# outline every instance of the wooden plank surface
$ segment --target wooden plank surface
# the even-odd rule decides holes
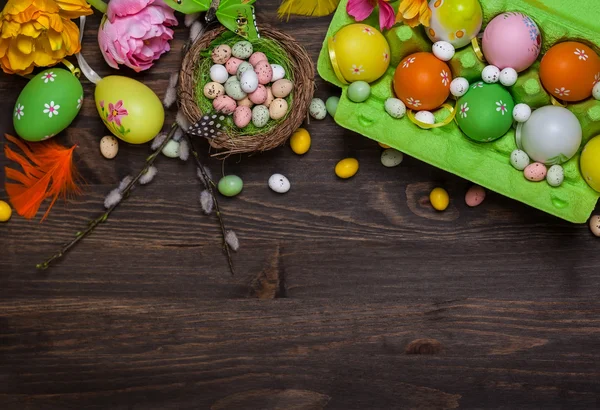
[[[76,163],[88,183],[86,195],[66,206],[58,203],[45,223],[15,217],[0,227],[0,403],[2,409],[191,409],[588,408],[600,406],[600,242],[583,226],[572,225],[490,192],[483,206],[469,210],[463,199],[469,183],[408,157],[399,168],[387,169],[379,163],[380,148],[373,142],[336,126],[330,118],[308,125],[314,141],[309,154],[299,158],[286,146],[261,155],[229,158],[223,168],[244,178],[245,190],[239,197],[221,200],[226,223],[238,233],[242,248],[234,257],[238,274],[232,278],[222,255],[216,219],[202,215],[198,200],[200,190],[193,164],[161,157],[157,163],[159,174],[153,184],[140,188],[94,233],[52,269],[40,273],[34,267],[101,211],[104,196],[126,175],[139,171],[150,148],[123,145],[116,160],[103,160],[98,149],[99,138],[107,133],[93,108],[93,86],[84,80],[86,101],[74,125],[56,139],[65,144],[78,143]],[[258,20],[276,25],[294,35],[316,60],[330,18],[292,18],[287,24],[276,20],[276,1],[268,0],[257,4]],[[176,69],[188,31],[180,25],[171,52],[145,74],[123,70],[163,95],[170,73]],[[26,79],[0,76],[0,121],[3,131],[12,132],[12,106]],[[102,76],[114,73],[104,63],[95,42],[99,15],[90,18],[82,53]],[[361,168],[355,178],[342,182],[332,173],[336,161],[349,155],[359,158]],[[453,199],[445,213],[435,213],[427,203],[426,196],[433,186],[445,186]],[[275,171],[289,176],[293,189],[284,196],[270,192],[265,181]],[[338,91],[318,79],[316,95],[324,99]],[[215,176],[221,173],[221,162],[206,159]],[[170,109],[167,121],[172,122],[176,113]]]

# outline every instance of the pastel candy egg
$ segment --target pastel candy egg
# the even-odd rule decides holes
[[[327,111],[325,103],[319,98],[314,98],[311,102],[310,106],[309,107],[309,112],[312,117],[318,120],[322,120],[326,117],[327,113]]]
[[[275,98],[272,91],[272,87],[267,87],[267,98],[263,104],[265,106],[268,108],[271,104]]]
[[[590,218],[589,223],[590,230],[594,236],[599,237],[600,237],[600,215],[595,215]]]
[[[263,61],[259,61],[255,66],[254,71],[258,78],[259,83],[264,85],[270,83],[272,80],[273,75],[273,71],[271,65],[265,60]]]
[[[248,95],[247,97],[243,99],[238,101],[237,104],[239,106],[244,106],[250,108],[251,108],[255,105],[254,104],[250,99]]]
[[[582,151],[580,159],[580,167],[583,178],[591,188],[600,193],[600,136],[598,136],[593,138],[587,143]]]
[[[290,145],[293,152],[299,155],[303,155],[310,149],[311,143],[311,138],[309,133],[305,128],[300,128],[296,130],[290,139]]]
[[[10,206],[7,202],[3,201],[0,200],[0,222],[6,222],[11,218],[12,214],[12,210]]]
[[[442,211],[446,210],[449,205],[450,200],[449,195],[445,189],[437,187],[439,188],[435,188],[431,191],[429,196],[430,202],[433,208],[438,211]]]
[[[252,118],[252,111],[249,107],[243,106],[238,106],[235,110],[233,114],[233,120],[235,125],[239,128],[244,128],[251,122]]]
[[[371,93],[371,89],[369,84],[363,81],[357,81],[352,83],[351,83],[347,90],[347,94],[349,99],[354,102],[359,103],[366,101],[369,97]]]
[[[518,78],[518,74],[514,68],[508,67],[509,68],[504,68],[500,73],[499,79],[501,84],[508,87],[512,86],[516,83]]]
[[[514,68],[517,72],[521,72],[530,67],[535,61],[539,55],[541,48],[541,34],[536,23],[528,16],[522,13],[516,12],[505,12],[497,16],[489,22],[484,32],[482,43],[482,50],[485,57],[489,63],[496,66],[501,70],[508,67]]]
[[[250,56],[249,61],[251,65],[256,66],[256,64],[262,61],[268,61],[268,59],[266,55],[262,52],[255,52]]]
[[[523,171],[530,163],[530,159],[526,152],[518,149],[512,152],[510,157],[511,165],[516,169],[520,171]]]
[[[391,148],[388,148],[383,151],[380,158],[381,163],[386,167],[395,167],[401,164],[403,160],[404,156],[402,152],[396,150]]]
[[[259,84],[259,80],[256,73],[254,71],[248,70],[241,75],[240,81],[241,85],[241,89],[246,93],[252,93],[257,90]]]
[[[229,75],[236,75],[240,65],[244,62],[244,61],[235,57],[231,57],[225,64],[226,69]]]
[[[467,79],[463,77],[457,77],[451,82],[450,86],[450,90],[451,94],[455,97],[461,97],[465,94],[466,94],[469,89],[469,83]]]
[[[232,55],[237,58],[244,60],[248,59],[253,53],[253,47],[251,43],[247,41],[240,41],[233,45],[232,50]]]
[[[281,79],[285,78],[286,73],[284,68],[280,65],[276,64],[271,64],[271,66],[273,73],[271,81],[275,82]]]
[[[276,98],[271,104],[269,108],[269,112],[270,118],[274,120],[278,120],[282,118],[287,114],[288,108],[288,104],[286,100],[280,98]]]
[[[223,44],[214,48],[211,55],[212,59],[215,64],[219,64],[223,65],[229,60],[232,54],[232,50],[231,47],[225,44]]]
[[[480,205],[484,200],[486,196],[485,190],[481,186],[475,185],[468,190],[465,196],[465,203],[470,207],[475,207]]]
[[[449,42],[457,49],[468,45],[473,38],[479,33],[482,24],[483,16],[483,12],[478,0],[429,0],[429,6],[431,13],[429,28],[426,28],[426,33],[433,43],[442,40]]]
[[[169,158],[178,158],[179,156],[180,143],[174,140],[170,140],[165,146],[162,151],[162,154]]]
[[[290,190],[291,186],[290,182],[289,182],[288,178],[281,174],[273,174],[268,181],[268,185],[270,189],[277,193],[286,193]]]
[[[78,79],[68,71],[60,68],[50,68],[33,77],[22,90],[16,102],[13,112],[13,123],[15,130],[20,137],[29,141],[40,141],[50,138],[68,127],[78,114],[83,101],[83,89]]]
[[[543,181],[547,174],[547,169],[545,165],[539,162],[535,162],[527,166],[524,170],[524,174],[525,178],[531,181],[536,182]]]
[[[562,185],[564,178],[564,170],[562,166],[558,165],[552,165],[548,170],[546,177],[547,182],[550,186],[555,187]]]
[[[403,118],[406,112],[406,107],[404,103],[400,99],[394,98],[388,98],[384,105],[385,111],[393,118],[399,119]]]
[[[243,61],[238,67],[236,74],[236,75],[239,81],[240,80],[243,73],[247,71],[253,71],[254,69],[254,67],[249,63],[245,61]]]
[[[493,65],[488,65],[483,69],[482,74],[482,78],[484,82],[489,83],[489,84],[498,82],[501,73],[499,68]]]
[[[233,113],[235,110],[237,105],[235,100],[227,95],[222,95],[213,100],[213,107],[216,111],[227,115]]]
[[[451,60],[455,54],[455,50],[454,46],[450,43],[446,41],[439,41],[433,44],[432,50],[433,54],[439,59],[446,62]]]
[[[513,110],[513,119],[518,122],[525,122],[530,118],[532,111],[528,104],[521,103],[516,105],[515,106]]]
[[[336,164],[335,169],[335,173],[339,178],[346,179],[350,178],[355,175],[358,171],[359,167],[359,162],[354,158],[346,158],[341,160]]]
[[[112,136],[104,136],[100,141],[100,150],[103,157],[107,159],[111,159],[115,158],[119,149],[118,139],[111,135]]]
[[[593,95],[594,99],[599,100],[600,100],[600,81],[594,85],[593,90]]]
[[[431,125],[435,124],[435,118],[433,114],[429,111],[420,111],[415,114],[415,119],[420,122],[426,124]]]
[[[253,104],[262,104],[266,102],[268,95],[267,89],[264,85],[260,84],[259,84],[256,90],[248,95],[248,97]]]
[[[244,99],[247,95],[243,90],[241,84],[236,77],[230,77],[225,84],[224,88],[227,95],[235,100],[240,100]]]
[[[271,87],[274,97],[279,98],[285,98],[290,94],[293,89],[293,83],[289,80],[285,79],[281,79],[273,83]]]
[[[252,121],[254,125],[258,128],[264,127],[268,122],[270,118],[269,109],[263,105],[256,105],[252,110]]]
[[[243,187],[243,182],[241,178],[235,175],[228,175],[221,178],[218,183],[217,187],[220,193],[225,196],[229,197],[233,197],[237,195],[242,191]]]
[[[209,74],[212,81],[222,84],[226,82],[229,77],[229,75],[225,66],[218,64],[214,64],[210,69],[210,74]]]
[[[213,100],[219,96],[225,94],[225,90],[222,84],[215,82],[211,82],[207,84],[206,84],[203,91],[206,98]]]
[[[330,116],[335,117],[335,116],[340,99],[340,98],[336,96],[331,96],[333,97],[329,97],[326,101],[326,109]]]

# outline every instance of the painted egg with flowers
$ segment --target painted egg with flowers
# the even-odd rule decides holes
[[[418,52],[410,55],[400,62],[394,75],[394,89],[397,97],[403,101],[408,108],[415,110],[433,110],[439,108],[446,100],[449,96],[452,79],[451,71],[447,64],[435,57],[432,53],[424,52]]]
[[[16,133],[25,140],[35,142],[44,140],[52,137],[68,127],[77,115],[83,102],[83,89],[78,78],[68,71],[60,68],[51,68],[38,74],[29,81],[20,94],[16,102],[13,113],[13,122]]]
[[[432,42],[443,41],[449,42],[456,48],[460,48],[468,45],[471,41],[479,32],[481,28],[483,19],[483,13],[479,0],[430,0],[429,5],[431,12],[430,26],[425,30]]]
[[[121,76],[107,76],[96,84],[95,99],[97,110],[107,128],[117,137],[126,142],[133,144],[142,144],[151,140],[161,131],[164,123],[164,110],[161,102],[157,96],[150,88],[136,80]]]

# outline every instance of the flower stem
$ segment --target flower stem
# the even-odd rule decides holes
[[[121,202],[121,200],[106,210],[107,211],[89,222],[87,229],[83,231],[77,232],[74,239],[64,245],[59,251],[42,263],[37,264],[36,268],[43,270],[47,269],[54,261],[61,258],[80,241],[93,232],[96,227],[107,220],[109,216]],[[144,167],[129,183],[123,190],[121,193],[124,201],[128,197],[131,190],[137,182],[148,170],[154,163],[156,159],[163,149],[171,139],[178,127],[175,123],[173,125],[166,139],[156,151],[146,159],[146,163]]]
[[[101,0],[87,0],[90,5],[99,11],[104,14],[107,12],[107,3]]]
[[[230,247],[226,240],[226,230],[221,211],[220,210],[217,198],[214,191],[215,184],[207,173],[190,136],[186,132],[185,136],[198,168],[202,174],[206,187],[211,195],[214,203],[216,212],[221,230],[223,247],[227,258],[230,271],[233,276],[235,274]]]

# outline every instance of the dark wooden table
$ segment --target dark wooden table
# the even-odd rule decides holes
[[[34,267],[102,211],[103,198],[125,175],[138,172],[150,147],[121,145],[119,156],[110,162],[99,155],[99,139],[107,133],[94,109],[92,85],[84,81],[86,96],[83,110],[72,126],[56,139],[65,144],[77,143],[77,165],[88,182],[87,194],[68,206],[58,203],[45,223],[15,216],[0,228],[0,409],[198,409],[587,408],[600,406],[600,243],[585,227],[570,224],[493,193],[477,209],[468,209],[463,198],[470,183],[408,157],[399,168],[386,169],[379,163],[380,149],[375,142],[340,128],[330,118],[308,125],[314,141],[310,153],[299,158],[286,146],[261,155],[228,158],[224,170],[244,178],[244,193],[233,199],[220,198],[226,223],[238,233],[242,247],[235,257],[237,276],[230,276],[220,246],[220,233],[214,216],[202,216],[198,199],[200,188],[193,163],[159,157],[159,174],[151,185],[139,188],[100,228],[51,269],[40,273]],[[294,35],[316,60],[330,18],[294,18],[283,24],[276,19],[276,0],[258,2],[258,20],[272,23]],[[188,31],[181,24],[172,50],[150,72],[134,76],[163,95],[170,73],[176,69]],[[26,79],[0,76],[0,119],[3,131],[12,132],[12,107]],[[102,76],[114,73],[102,61],[95,39],[99,18],[97,14],[90,21],[83,48],[86,57]],[[427,194],[433,186],[445,186],[452,198],[448,211],[437,214],[426,201]],[[360,160],[360,173],[345,182],[332,173],[336,161],[351,155]],[[274,194],[267,186],[267,178],[276,171],[290,178],[293,189],[286,195]],[[338,91],[319,80],[316,95],[324,99]],[[206,143],[201,151],[215,175],[221,172],[220,161],[207,159]]]

